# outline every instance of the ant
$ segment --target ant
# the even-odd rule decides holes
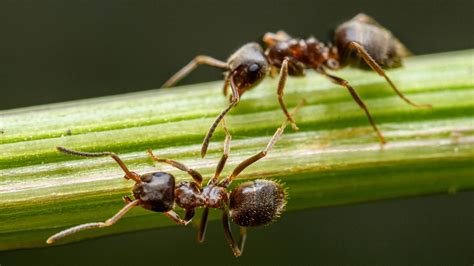
[[[129,170],[120,158],[114,152],[104,152],[92,153],[76,151],[57,146],[58,151],[73,155],[87,157],[97,157],[110,156],[115,160],[125,173],[124,179],[136,181],[132,191],[134,199],[124,195],[123,199],[126,205],[111,218],[103,222],[86,223],[59,232],[47,239],[46,243],[51,244],[64,237],[87,229],[107,227],[114,224],[135,206],[157,212],[161,212],[177,224],[186,225],[190,223],[195,214],[195,208],[205,207],[198,231],[198,241],[202,243],[205,237],[209,209],[213,208],[222,210],[222,222],[226,239],[236,257],[242,254],[247,234],[246,227],[253,227],[265,225],[273,221],[280,216],[286,205],[287,193],[285,188],[278,182],[273,180],[259,179],[242,183],[231,191],[227,190],[232,181],[246,168],[266,156],[283,133],[288,122],[287,118],[275,132],[264,150],[248,158],[236,166],[230,175],[219,181],[220,176],[229,155],[230,150],[231,136],[226,127],[225,120],[221,120],[226,135],[224,143],[224,151],[219,161],[214,174],[206,186],[202,186],[203,178],[200,173],[174,160],[157,158],[149,148],[148,153],[152,160],[170,165],[182,171],[187,172],[194,181],[175,184],[175,178],[172,174],[160,171],[140,175]],[[240,239],[238,245],[234,240],[230,227],[229,218],[240,227]],[[175,204],[184,209],[185,214],[183,219],[173,210]],[[295,108],[294,113],[302,106],[303,102]]]
[[[231,104],[220,113],[210,128],[203,142],[201,153],[202,157],[205,156],[209,142],[219,122],[238,102],[244,92],[256,86],[268,72],[272,77],[276,70],[280,69],[277,91],[278,98],[281,108],[291,123],[293,128],[297,129],[295,122],[287,110],[283,101],[284,90],[287,76],[305,76],[305,70],[310,68],[323,75],[333,82],[347,89],[354,100],[365,113],[379,140],[382,145],[386,143],[385,139],[373,120],[367,107],[360,97],[348,81],[328,73],[326,70],[337,70],[346,66],[350,66],[362,69],[371,69],[382,76],[400,98],[410,105],[417,107],[432,107],[427,104],[419,105],[406,98],[385,73],[383,68],[396,68],[402,66],[402,58],[409,56],[410,52],[391,32],[382,26],[371,17],[361,13],[337,27],[334,33],[336,46],[325,44],[312,37],[305,40],[293,38],[283,31],[264,34],[263,41],[267,48],[265,52],[258,43],[247,43],[230,56],[226,63],[208,56],[200,55],[196,57],[167,81],[162,87],[169,87],[182,79],[199,65],[205,64],[226,70],[223,95],[227,95],[229,83],[232,90]]]

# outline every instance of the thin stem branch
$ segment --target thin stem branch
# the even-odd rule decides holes
[[[290,197],[287,211],[318,207],[438,193],[453,193],[474,189],[472,174],[472,161],[474,157],[474,125],[472,116],[474,109],[473,50],[417,57],[407,60],[406,67],[386,72],[395,84],[413,101],[433,104],[433,109],[414,108],[399,99],[381,77],[373,73],[356,70],[341,70],[338,75],[349,81],[365,101],[388,143],[382,149],[363,112],[345,90],[332,84],[319,75],[310,73],[306,78],[288,78],[284,102],[292,109],[303,97],[308,102],[295,117],[300,130],[294,131],[288,128],[268,156],[243,171],[233,186],[246,179],[269,177],[282,180],[288,188]],[[123,207],[122,196],[129,195],[133,183],[123,179],[123,172],[111,158],[80,158],[56,152],[57,145],[86,152],[116,152],[132,172],[143,173],[159,169],[172,173],[179,180],[189,180],[189,176],[167,165],[154,165],[145,152],[150,147],[157,156],[178,161],[202,173],[205,180],[211,178],[222,154],[223,131],[219,128],[210,144],[206,160],[199,157],[200,145],[205,133],[214,119],[228,104],[228,99],[221,94],[222,82],[211,82],[178,89],[160,90],[11,110],[0,112],[0,127],[4,132],[0,136],[0,250],[41,246],[51,234],[73,225],[106,219]],[[233,138],[231,152],[222,175],[226,175],[242,160],[262,150],[284,117],[280,109],[276,94],[277,80],[267,80],[247,94],[225,119]],[[85,231],[68,238],[63,242],[172,224],[164,217],[136,207],[114,226],[105,229]],[[210,210],[210,219],[215,219],[219,214]]]

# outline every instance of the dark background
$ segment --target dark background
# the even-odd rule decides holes
[[[25,1],[3,0],[0,4],[0,110],[4,109],[157,88],[178,69],[198,54],[207,54],[223,60],[234,50],[246,42],[259,40],[264,32],[283,29],[295,36],[307,36],[312,34],[321,40],[329,41],[331,32],[338,24],[360,12],[367,13],[391,30],[416,54],[422,54],[474,48],[473,1],[313,1],[144,1]],[[1,266],[18,265],[174,265],[178,264],[219,265],[472,265],[474,261],[474,192],[452,195],[441,195],[287,213],[277,222],[268,227],[250,231],[247,248],[242,258],[234,259],[225,242],[219,222],[211,223],[205,246],[195,243],[195,231],[191,228],[175,227],[114,236],[51,248],[0,252]],[[182,84],[221,79],[220,71],[202,67],[185,80]]]
[[[258,41],[265,32],[283,29],[295,36],[305,37],[311,35],[325,41],[331,41],[330,32],[340,23],[360,12],[367,13],[391,30],[416,54],[422,54],[470,48],[474,48],[473,17],[474,5],[472,0],[390,1],[367,0],[363,1],[318,1],[314,0],[296,1],[259,1],[255,0],[227,1],[163,1],[125,1],[121,0],[107,1],[58,1],[45,0],[37,1],[1,0],[0,6],[0,89],[1,93],[0,110],[10,108],[157,88],[176,71],[198,54],[207,54],[223,60],[233,51],[246,42]],[[221,79],[220,71],[203,67],[183,83]]]

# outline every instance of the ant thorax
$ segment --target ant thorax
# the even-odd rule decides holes
[[[226,188],[220,186],[212,185],[208,185],[203,188],[203,192],[202,193],[204,197],[206,207],[215,208],[223,208],[224,204],[228,205],[228,193],[226,189]]]
[[[339,68],[339,57],[337,47],[330,45],[326,45],[313,37],[306,39],[291,38],[287,40],[275,42],[268,47],[265,53],[270,64],[280,69],[285,58],[289,58],[288,69],[288,73],[293,76],[301,76],[305,74],[305,68],[311,68],[316,69],[320,67],[326,67],[330,69],[335,69]]]
[[[228,199],[228,194],[225,188],[220,186],[210,185],[203,187],[202,189],[197,186],[196,183],[190,182],[182,182],[176,187],[175,192],[175,201],[178,206],[185,209],[196,208],[200,207],[219,208],[223,208],[223,203],[227,205]]]
[[[175,192],[175,201],[178,206],[184,209],[187,209],[201,207],[204,205],[204,198],[201,189],[196,183],[192,182],[182,182],[177,185]]]

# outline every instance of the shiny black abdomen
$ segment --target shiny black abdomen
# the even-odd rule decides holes
[[[141,200],[141,204],[140,204],[143,208],[158,212],[166,212],[172,210],[174,206],[174,200],[175,180],[174,176],[168,173],[162,172],[155,172],[142,175],[141,178],[142,182],[135,184],[133,191],[134,197]]]

